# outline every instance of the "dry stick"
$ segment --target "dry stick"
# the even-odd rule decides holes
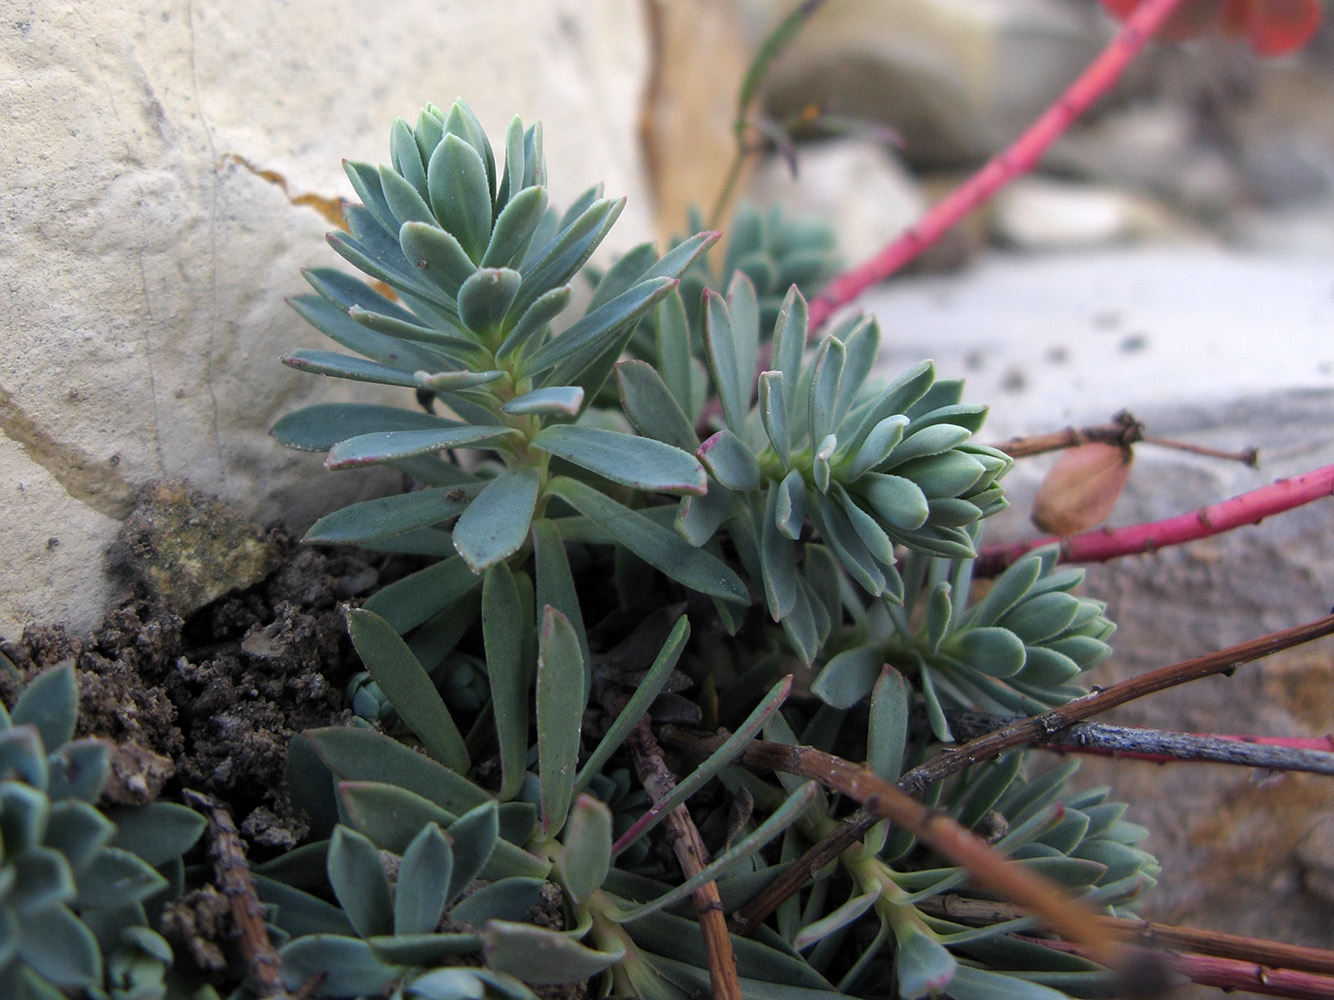
[[[1085,110],[1115,83],[1149,38],[1183,0],[1144,0],[1123,24],[1117,35],[1071,86],[1011,146],[992,159],[960,187],[932,208],[920,221],[879,254],[856,269],[836,278],[809,304],[809,331],[819,330],[832,313],[858,296],[867,288],[889,277],[942,237],[949,229],[1006,183],[1031,169],[1049,147]]]
[[[1069,562],[1097,562],[1128,555],[1150,553],[1162,548],[1216,535],[1243,526],[1256,524],[1265,518],[1334,494],[1334,464],[1295,477],[1278,480],[1272,484],[1174,518],[1116,529],[1099,529],[1061,539],[1052,537],[982,549],[973,570],[977,576],[993,576],[1034,548],[1059,542],[1062,560]]]
[[[1072,702],[1057,710],[1023,720],[973,741],[959,749],[939,755],[901,777],[896,786],[912,794],[919,794],[936,781],[1033,740],[1049,739],[1062,728],[1133,699],[1181,683],[1218,672],[1228,672],[1236,666],[1334,632],[1334,613],[1318,620],[1141,675]],[[838,827],[789,866],[740,912],[742,930],[748,933],[827,864],[862,838],[879,819],[863,808],[840,823]]]
[[[1198,761],[1281,770],[1334,775],[1334,735],[1311,739],[1197,734],[1110,725],[1104,723],[1080,722],[1032,745],[1059,753],[1086,753],[1163,763],[1174,761]],[[974,712],[949,712],[946,716],[956,739],[970,739],[987,734],[1024,717],[1006,717]]]
[[[724,909],[715,882],[711,881],[692,894],[704,942],[713,997],[717,1000],[743,1000]],[[664,799],[674,790],[676,783],[663,758],[661,749],[651,730],[649,717],[645,715],[632,729],[625,742],[634,757],[641,784],[655,803]],[[682,805],[672,810],[664,821],[667,835],[687,880],[700,872],[708,862],[708,852],[686,807]]]
[[[1048,740],[1065,727],[1147,695],[1218,673],[1229,673],[1239,666],[1334,632],[1334,612],[1313,621],[1129,678],[1036,716],[1029,717],[979,738],[919,765],[900,778],[898,786],[916,795],[944,777],[1022,745]]]
[[[1260,964],[1265,966],[1334,975],[1334,951],[1200,929],[1163,924],[1150,921],[1101,916],[1098,920],[1122,937],[1148,947],[1164,946],[1178,950]],[[966,898],[953,893],[921,901],[917,905],[925,912],[969,926],[985,926],[1030,916],[1025,910],[1006,903]]]
[[[255,884],[246,861],[243,845],[229,812],[219,800],[207,794],[187,789],[181,793],[187,804],[205,813],[208,820],[210,839],[209,852],[218,886],[230,902],[231,913],[238,932],[241,950],[251,978],[261,998],[288,997],[281,975],[281,961],[269,938],[264,922],[264,908],[257,895]]]
[[[1199,985],[1211,986],[1227,991],[1239,989],[1254,993],[1303,1000],[1334,1000],[1334,977],[1285,968],[1276,968],[1247,961],[1196,954],[1173,953],[1169,955],[1170,969]],[[1018,937],[1024,940],[1056,950],[1097,959],[1081,946],[1049,940]]]
[[[1142,442],[1204,456],[1240,462],[1256,468],[1258,461],[1258,450],[1252,447],[1236,452],[1217,449],[1144,434],[1144,425],[1126,410],[1121,410],[1108,423],[1077,428],[1070,426],[1055,432],[1013,438],[994,446],[1014,458],[1023,458],[1092,443],[1127,446]]]

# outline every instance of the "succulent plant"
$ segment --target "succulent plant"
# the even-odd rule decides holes
[[[971,560],[909,559],[906,569],[910,582],[903,608],[872,607],[852,634],[858,640],[828,659],[811,689],[830,706],[846,709],[869,696],[886,660],[916,675],[935,736],[947,742],[953,740],[945,714],[948,709],[1032,714],[1086,693],[1074,683],[1079,674],[1103,661],[1112,652],[1106,641],[1116,627],[1104,615],[1106,603],[1071,593],[1083,579],[1082,568],[1057,569],[1057,547],[1048,546],[1029,553],[1006,569],[980,600],[970,605]]]
[[[511,123],[499,167],[474,115],[460,103],[393,125],[390,167],[347,166],[364,204],[347,208],[348,234],[329,238],[343,257],[394,295],[334,270],[313,270],[296,310],[356,355],[299,350],[286,363],[317,373],[416,389],[443,414],[364,404],[315,405],[281,419],[272,433],[290,447],[327,451],[331,470],[383,463],[409,473],[422,488],[332,512],[310,529],[308,542],[357,545],[434,560],[349,611],[349,631],[366,667],[348,690],[361,725],[306,732],[291,744],[291,786],[321,839],[260,868],[260,894],[271,906],[287,983],[327,997],[530,997],[530,987],[596,977],[615,994],[677,999],[709,987],[709,960],[688,911],[693,890],[714,882],[732,910],[845,817],[850,807],[807,781],[758,775],[734,763],[750,739],[804,743],[860,761],[890,782],[948,732],[950,710],[1025,711],[1073,697],[1075,676],[1107,653],[1103,605],[1074,595],[1079,573],[1057,569],[1054,549],[1022,559],[974,601],[970,576],[982,519],[1002,508],[1007,455],[972,440],[986,414],[926,361],[882,385],[874,371],[881,336],[873,319],[848,319],[808,353],[806,303],[793,281],[812,280],[828,266],[827,232],[742,212],[718,283],[701,260],[715,233],[685,239],[660,258],[649,245],[632,249],[597,277],[587,309],[552,325],[572,299],[571,282],[609,229],[620,207],[591,191],[560,217],[547,207],[540,129]],[[736,968],[747,996],[878,993],[877,970],[890,968],[906,998],[943,987],[958,997],[1055,995],[1050,987],[1092,990],[1100,971],[1069,957],[1038,959],[1000,929],[961,929],[930,909],[942,892],[970,893],[965,874],[883,823],[840,856],[750,938],[732,938]],[[966,824],[1003,827],[996,845],[1108,907],[1133,896],[1156,871],[1103,793],[1064,793],[1065,770],[1031,778],[1020,753],[930,790],[933,801]],[[639,720],[674,707],[682,720],[725,719],[734,734],[649,806],[627,776],[645,765]],[[740,810],[710,847],[717,857],[683,880],[658,849],[658,824],[686,800],[696,809]],[[809,698],[785,703],[803,663],[818,667]],[[662,692],[700,683],[698,705]],[[687,646],[695,627],[728,640]]]
[[[95,805],[110,772],[108,743],[97,738],[73,739],[77,718],[77,691],[72,664],[66,663],[38,675],[24,688],[11,713],[0,708],[0,954],[0,995],[18,1000],[57,1000],[76,990],[89,997],[117,1000],[158,1000],[166,996],[165,974],[173,959],[170,945],[150,927],[149,915],[183,879],[181,856],[203,832],[204,819],[186,807],[163,802],[101,811]]]

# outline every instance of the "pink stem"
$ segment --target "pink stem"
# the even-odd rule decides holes
[[[1111,87],[1157,29],[1183,0],[1144,0],[1123,24],[1114,39],[1089,67],[1011,146],[988,161],[976,174],[935,206],[922,219],[872,259],[853,270],[835,278],[809,305],[808,328],[812,333],[820,329],[834,311],[856,298],[867,288],[888,278],[941,238],[956,223],[1012,179],[1032,169],[1046,150],[1095,100]]]
[[[1265,966],[1251,961],[1201,954],[1164,952],[1172,970],[1196,984],[1215,987],[1227,991],[1240,989],[1259,994],[1308,1000],[1334,1000],[1334,977],[1295,969]],[[1067,953],[1084,954],[1082,946],[1066,942],[1015,935],[1017,938]]]
[[[1292,478],[1279,480],[1269,485],[1174,518],[1116,529],[1100,529],[1060,539],[1050,537],[984,549],[979,555],[974,571],[981,576],[994,575],[1032,549],[1059,541],[1062,560],[1069,562],[1100,562],[1127,555],[1150,553],[1162,548],[1219,534],[1242,526],[1257,524],[1266,517],[1298,507],[1334,493],[1334,464]]]

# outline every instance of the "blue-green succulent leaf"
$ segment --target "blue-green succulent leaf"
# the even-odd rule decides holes
[[[798,470],[794,469],[789,471],[780,484],[774,512],[775,524],[784,536],[794,541],[799,539],[806,519],[806,489],[805,482]]]
[[[508,268],[480,268],[463,283],[457,292],[457,301],[460,318],[468,329],[479,335],[487,333],[498,328],[508,312],[518,292],[522,280],[519,272]]]
[[[885,659],[884,650],[878,645],[855,647],[838,653],[826,663],[811,685],[811,691],[828,705],[840,709],[850,709],[871,693],[882,672]]]
[[[725,422],[729,427],[739,431],[744,427],[754,375],[755,358],[753,354],[742,364],[739,359],[738,339],[726,301],[710,288],[705,290],[705,345],[716,391],[722,407]],[[740,336],[740,341],[748,341],[750,337]]]
[[[572,381],[579,370],[594,360],[615,337],[671,292],[677,283],[675,279],[665,277],[643,281],[580,319],[559,335],[537,349],[525,366],[528,371],[539,372],[558,367],[557,374],[573,373],[562,381]]]
[[[695,457],[677,447],[649,438],[579,425],[553,425],[545,428],[533,438],[531,445],[605,478],[639,490],[699,495],[706,491],[705,470]]]
[[[404,408],[372,404],[330,403],[310,406],[285,415],[273,425],[269,433],[285,446],[303,451],[326,452],[341,440],[369,433],[383,431],[439,429],[460,426],[459,422]]]
[[[390,886],[375,844],[363,834],[342,825],[335,828],[329,847],[327,861],[329,881],[340,904],[358,934],[363,937],[393,933],[393,911]]]
[[[515,268],[521,262],[531,243],[547,207],[548,200],[545,188],[539,186],[526,188],[510,199],[497,216],[488,247],[481,261],[483,267]]]
[[[412,373],[365,359],[323,350],[298,349],[283,357],[282,362],[289,367],[309,373],[396,386],[415,387],[416,381]]]
[[[879,518],[889,526],[903,530],[914,530],[924,526],[929,515],[929,507],[927,499],[920,488],[910,480],[899,476],[874,473],[868,473],[858,478],[856,487],[858,494],[863,497]]]
[[[585,763],[575,781],[574,790],[576,794],[584,789],[624,740],[632,728],[648,710],[670,676],[683,651],[690,634],[689,619],[683,615],[677,621],[658,654],[631,696]]]
[[[550,290],[567,282],[587,260],[605,236],[624,207],[625,200],[598,199],[588,204],[579,216],[567,225],[546,246],[538,246],[538,239],[532,241],[536,250],[530,248],[520,268],[524,276],[524,282],[514,306],[522,313],[538,298]]]
[[[348,612],[350,634],[354,645],[370,673],[404,722],[415,733],[432,757],[458,773],[466,773],[470,765],[469,755],[461,735],[436,687],[423,667],[392,625],[383,618],[366,609],[355,609]]]
[[[833,337],[828,337],[821,344],[816,354],[807,403],[809,410],[808,423],[811,442],[823,441],[837,430],[836,409],[846,353],[845,344]]]
[[[108,847],[101,850],[78,875],[78,894],[73,902],[74,906],[80,909],[104,907],[113,901],[116,906],[140,903],[156,892],[168,885],[167,880],[144,861],[128,851],[113,847]]]
[[[462,284],[476,271],[476,263],[454,235],[431,224],[410,221],[403,223],[397,234],[402,254],[419,274],[413,285],[419,285],[422,280],[429,280],[441,289],[452,299],[456,297]]]
[[[626,953],[622,945],[611,951],[595,951],[557,931],[549,930],[528,923],[489,921],[482,932],[484,957],[490,968],[515,975],[532,984],[563,983],[586,979],[598,974],[622,959]]]
[[[577,416],[582,409],[586,391],[581,386],[550,386],[531,391],[510,400],[501,407],[501,411],[508,415],[530,415]]]
[[[530,857],[500,839],[500,808],[494,800],[488,800],[459,817],[448,828],[454,851],[454,864],[446,896],[451,904],[477,877],[486,877],[492,880],[503,876],[494,875],[497,866],[489,865],[494,857],[505,865],[513,864],[512,857],[525,858]],[[519,870],[508,874],[533,875],[532,871]]]
[[[974,669],[988,676],[999,678],[1007,678],[1018,674],[1023,668],[1026,656],[1024,643],[1015,633],[1005,628],[984,627],[968,629],[951,636],[943,648],[946,653],[966,663]]]
[[[354,727],[329,727],[306,731],[305,735],[337,781],[392,782],[434,803],[451,814],[450,820],[488,800],[487,793],[460,774],[413,750],[401,742],[369,729]]]
[[[561,285],[546,292],[526,307],[496,351],[497,362],[505,361],[543,331],[547,326],[568,304],[572,294],[571,285]]]
[[[105,810],[107,817],[117,826],[109,845],[131,852],[150,865],[158,867],[183,854],[199,839],[207,824],[203,816],[191,809],[174,803],[159,801],[144,806]]]
[[[737,491],[751,491],[759,489],[761,482],[760,469],[754,454],[735,434],[725,428],[710,437],[696,450],[696,454],[712,476],[725,488]]]
[[[302,539],[308,543],[361,545],[439,523],[462,513],[481,488],[481,483],[464,487],[444,487],[388,496],[351,505],[319,519]]]
[[[679,583],[704,594],[737,604],[749,604],[749,597],[745,585],[732,569],[710,553],[692,546],[677,533],[622,505],[587,485],[565,477],[556,477],[549,485],[549,490],[595,521],[625,547]]]
[[[409,575],[381,589],[364,603],[364,608],[377,614],[390,623],[399,634],[404,634],[463,597],[479,585],[480,580],[460,557],[450,557]]]
[[[522,784],[527,751],[528,710],[527,669],[524,658],[521,630],[516,627],[523,617],[518,587],[513,573],[505,562],[498,561],[487,569],[484,580],[482,612],[483,636],[491,688],[492,705],[501,756],[502,778],[499,799],[513,799]]]
[[[424,197],[413,184],[398,173],[393,167],[381,166],[379,170],[381,189],[387,204],[398,223],[412,221],[436,225],[436,220]]]
[[[436,931],[446,905],[446,895],[453,870],[453,850],[438,825],[432,823],[425,825],[403,854],[396,882],[393,915],[393,934],[398,935],[425,934]]]
[[[490,240],[492,220],[492,202],[487,175],[487,168],[481,155],[466,141],[455,135],[447,134],[431,155],[427,168],[427,182],[431,208],[444,230],[454,235],[473,263],[480,262]]]
[[[557,609],[547,606],[544,610],[539,639],[536,684],[536,715],[542,826],[544,834],[552,837],[563,825],[571,802],[578,763],[582,716],[586,706],[585,681],[591,667],[584,660],[579,638],[568,619]]]
[[[692,425],[661,375],[647,361],[629,360],[617,364],[616,370],[622,407],[629,421],[641,435],[692,452],[698,446],[698,438]]]
[[[104,983],[102,957],[96,940],[86,924],[65,906],[58,905],[23,915],[23,933],[18,945],[18,955],[39,976],[60,987],[100,989]]]
[[[887,663],[871,691],[867,739],[868,766],[882,779],[891,783],[897,781],[900,775],[907,741],[912,691],[905,677]]]
[[[602,886],[610,866],[612,839],[612,814],[607,805],[589,795],[583,794],[576,799],[570,812],[563,839],[563,850],[557,864],[564,884],[576,904],[584,901]]]
[[[693,546],[701,547],[710,540],[726,520],[731,509],[731,494],[716,481],[709,480],[704,495],[683,496],[673,523],[677,532]]]
[[[540,489],[540,472],[531,466],[518,466],[501,473],[482,490],[456,522],[453,533],[454,546],[475,574],[481,573],[515,553],[523,544],[528,534]]]
[[[337,470],[379,464],[436,453],[446,449],[493,442],[519,433],[516,429],[493,426],[463,425],[441,429],[394,431],[366,434],[338,442],[330,451],[325,463],[326,469]]]
[[[27,683],[10,713],[12,726],[34,725],[37,729],[48,752],[53,752],[73,738],[78,717],[78,691],[72,662],[67,662],[42,672]]]
[[[319,992],[322,997],[351,998],[377,994],[403,971],[377,959],[368,942],[357,938],[326,934],[314,934],[296,938],[279,948],[284,983],[289,990],[299,990],[311,977],[321,976]]]

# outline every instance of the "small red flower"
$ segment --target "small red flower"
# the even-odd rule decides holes
[[[1230,38],[1244,38],[1258,56],[1276,56],[1300,49],[1315,33],[1321,18],[1321,0],[1187,0],[1166,21],[1161,33],[1167,39],[1181,41],[1215,30]],[[1112,16],[1122,20],[1135,9],[1140,0],[1100,0]]]

